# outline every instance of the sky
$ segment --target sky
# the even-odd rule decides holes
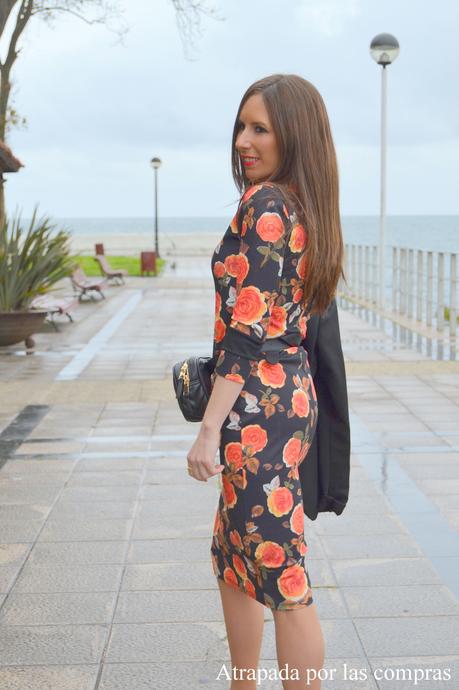
[[[120,0],[128,30],[121,45],[105,26],[90,26],[73,17],[59,16],[52,27],[35,17],[27,29],[13,73],[14,106],[28,121],[27,130],[13,130],[6,141],[26,167],[8,177],[6,192],[8,210],[30,215],[34,206],[54,217],[150,217],[154,210],[154,174],[148,161],[155,155],[163,160],[158,174],[159,216],[232,216],[239,196],[231,175],[230,149],[233,124],[241,97],[251,82],[273,73],[296,73],[312,82],[323,96],[329,116],[338,159],[340,182],[340,208],[343,215],[378,215],[380,194],[380,122],[381,68],[371,59],[368,46],[375,35],[386,31],[398,37],[401,54],[388,69],[387,142],[387,214],[459,214],[459,107],[457,35],[459,12],[458,0],[249,0],[207,0],[206,5],[215,8],[220,20],[204,16],[193,48],[184,49],[171,0]]]

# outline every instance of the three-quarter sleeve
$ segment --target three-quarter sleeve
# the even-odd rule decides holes
[[[240,240],[238,254],[233,254],[225,258],[225,271],[236,280],[233,295],[234,302],[225,306],[231,311],[231,319],[224,336],[219,345],[220,352],[215,367],[215,373],[227,379],[244,383],[250,374],[253,362],[258,359],[266,338],[274,304],[279,295],[285,249],[288,239],[288,233],[290,226],[290,218],[281,191],[269,183],[263,183],[249,189],[242,197],[237,214],[237,227]]]

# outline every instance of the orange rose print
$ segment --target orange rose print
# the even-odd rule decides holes
[[[248,325],[258,322],[266,312],[267,308],[264,296],[256,286],[249,286],[241,288],[233,310],[233,320]]]
[[[263,241],[275,243],[283,236],[285,230],[282,218],[276,213],[265,212],[260,217],[256,225],[256,233],[260,236]]]
[[[227,374],[223,377],[226,379],[234,381],[234,382],[243,384],[244,382],[244,380],[242,376],[238,374],[233,374],[229,373],[231,374]]]
[[[241,199],[241,201],[245,203],[260,189],[261,189],[261,185],[253,185],[246,190]]]
[[[256,593],[255,588],[251,581],[247,579],[248,580],[244,580],[243,584],[244,590],[248,595],[255,599],[256,599]]]
[[[303,340],[306,336],[307,330],[307,321],[305,317],[303,317],[298,321],[300,332]]]
[[[293,506],[293,496],[291,491],[286,487],[279,487],[270,493],[267,500],[267,505],[270,512],[277,517],[288,514],[291,510]]]
[[[266,431],[259,425],[248,425],[242,430],[241,435],[241,442],[244,447],[251,446],[254,452],[258,452],[262,450],[266,446],[268,439]]]
[[[309,399],[304,390],[300,389],[293,390],[292,404],[292,408],[295,414],[301,417],[308,417],[310,408]]]
[[[249,270],[249,264],[247,259],[244,254],[238,254],[236,255],[232,254],[226,258],[224,263],[227,273],[232,276],[236,278],[237,282],[242,282],[248,274]]]
[[[239,470],[243,465],[243,460],[242,447],[241,443],[235,442],[231,442],[226,444],[224,453],[226,461],[230,464]]]
[[[285,445],[283,451],[283,461],[288,467],[292,467],[294,464],[299,462],[299,460],[301,449],[301,440],[298,438],[291,438]]]
[[[289,243],[289,247],[292,252],[300,252],[304,250],[306,246],[307,242],[307,237],[306,232],[304,228],[301,224],[296,224],[293,228],[290,237]]]
[[[224,322],[221,318],[217,318],[215,322],[214,338],[217,343],[222,341],[224,337],[226,332],[226,327]]]
[[[247,577],[247,571],[245,565],[243,561],[237,554],[233,554],[233,564],[234,568],[238,574],[242,579],[246,579]]]
[[[213,271],[214,275],[218,278],[220,278],[224,276],[226,271],[223,263],[219,261],[217,261],[214,266]]]
[[[300,303],[303,297],[303,289],[301,288],[299,288],[295,290],[293,294],[292,301],[295,303]]]
[[[296,271],[299,277],[303,279],[305,278],[306,272],[307,259],[306,254],[303,253],[300,258],[296,267]]]
[[[297,534],[303,534],[304,530],[304,513],[302,504],[299,502],[292,512],[290,520],[290,529]]]
[[[216,293],[215,296],[215,316],[218,318],[220,316],[221,306],[222,306],[221,297],[219,293]]]
[[[233,484],[229,481],[224,473],[221,474],[222,480],[222,490],[225,504],[228,508],[232,508],[236,505],[237,501],[237,495],[234,488]]]
[[[273,306],[270,315],[270,320],[268,325],[268,329],[267,333],[269,337],[276,337],[285,333],[287,326],[287,312],[285,308],[281,306]]]
[[[301,565],[296,564],[290,567],[286,568],[279,578],[277,580],[279,591],[285,599],[292,601],[299,601],[303,599],[308,589],[308,585],[305,570]]]
[[[241,538],[239,532],[236,530],[232,530],[229,535],[231,543],[232,543],[237,549],[242,550],[243,546]]]
[[[223,574],[224,580],[226,583],[234,587],[238,587],[238,582],[237,577],[233,570],[229,567],[226,567]]]
[[[286,554],[283,548],[277,543],[270,541],[265,541],[258,545],[255,552],[255,559],[258,564],[270,568],[276,568],[281,566],[284,562],[286,558]]]
[[[275,388],[281,388],[285,385],[286,376],[285,371],[281,363],[271,364],[264,359],[259,361],[257,371],[258,376],[263,384]]]

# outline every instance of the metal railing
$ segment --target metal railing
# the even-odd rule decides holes
[[[393,246],[388,248],[390,260],[386,262],[386,291],[390,289],[390,298],[386,295],[387,305],[391,304],[392,312],[444,333],[448,325],[450,337],[457,337],[458,296],[457,253],[450,253]],[[345,244],[344,269],[348,285],[340,281],[339,289],[341,294],[356,301],[377,307],[379,278],[378,267],[378,247],[374,245]]]

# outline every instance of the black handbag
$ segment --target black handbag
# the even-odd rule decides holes
[[[194,422],[202,421],[212,390],[211,376],[214,370],[216,362],[214,357],[198,356],[193,356],[175,364],[172,369],[173,377],[173,383],[177,400],[183,415],[187,421]],[[278,361],[279,353],[283,346],[301,345],[301,334],[291,334],[266,341],[262,348],[261,353],[266,355],[267,360],[271,363]]]
[[[187,421],[194,422],[202,421],[212,390],[211,378],[214,368],[215,362],[213,357],[199,356],[193,356],[175,364],[172,369],[173,381],[175,392],[180,409],[184,417]]]

